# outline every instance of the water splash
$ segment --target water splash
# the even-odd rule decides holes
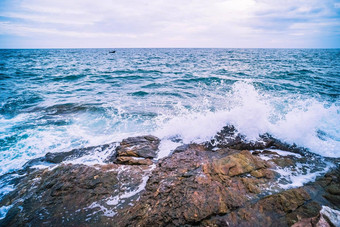
[[[245,135],[247,140],[257,140],[261,134],[268,133],[284,142],[308,148],[313,152],[328,157],[340,157],[340,142],[339,138],[340,134],[340,108],[333,104],[329,106],[314,99],[302,99],[295,96],[280,97],[281,103],[277,105],[278,97],[272,96],[259,92],[252,83],[238,82],[233,85],[231,90],[225,96],[224,109],[215,111],[202,110],[201,112],[191,111],[186,109],[169,120],[165,120],[160,117],[159,129],[155,131],[156,136],[166,139],[180,138],[184,143],[197,142],[203,142],[211,139],[224,126],[228,124],[235,126],[241,134]],[[283,110],[282,105],[286,105]],[[167,115],[162,117],[169,118]],[[184,109],[182,106],[178,109]]]

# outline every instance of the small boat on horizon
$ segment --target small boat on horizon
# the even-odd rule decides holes
[[[109,53],[115,53],[116,51],[114,49],[113,51],[109,51]]]

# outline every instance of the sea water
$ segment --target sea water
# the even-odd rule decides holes
[[[31,49],[29,50],[0,50],[0,174],[19,169],[30,159],[44,156],[48,152],[60,152],[78,148],[119,141],[130,136],[153,134],[161,139],[159,158],[166,156],[179,144],[194,142],[202,142],[210,139],[226,125],[233,125],[248,140],[257,140],[261,134],[268,133],[284,142],[304,147],[312,152],[327,157],[340,157],[340,49],[116,49],[116,54],[109,53],[110,49]],[[100,157],[91,160],[100,162]]]

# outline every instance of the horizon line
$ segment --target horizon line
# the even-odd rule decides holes
[[[0,50],[29,50],[50,49],[340,49],[340,47],[22,47],[24,48],[18,47],[14,47],[9,48],[5,47],[0,47]]]

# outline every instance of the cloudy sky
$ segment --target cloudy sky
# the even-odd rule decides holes
[[[126,47],[253,47],[278,47],[307,48],[311,47],[324,48],[340,47],[340,0],[52,0],[0,0],[0,48],[60,48],[105,47],[109,48]]]

